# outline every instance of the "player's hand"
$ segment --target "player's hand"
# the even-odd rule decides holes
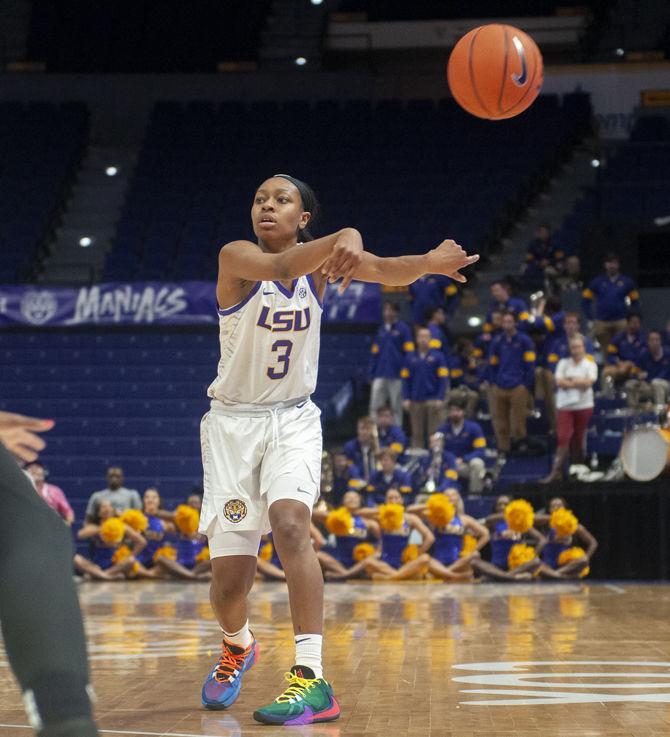
[[[454,241],[447,239],[442,242],[438,247],[430,251],[427,255],[429,264],[428,273],[442,274],[448,276],[454,280],[463,283],[467,281],[466,277],[461,274],[459,270],[479,261],[479,254],[468,256],[464,249]]]
[[[39,452],[45,448],[45,441],[34,433],[49,431],[54,425],[54,421],[35,418],[0,411],[0,441],[14,456],[27,463],[31,462],[36,460]]]
[[[358,267],[361,263],[363,256],[363,243],[360,233],[354,229],[348,227],[340,235],[331,255],[321,267],[321,274],[327,278],[329,283],[333,283],[342,277],[342,282],[339,287],[338,291],[341,295],[350,284]]]

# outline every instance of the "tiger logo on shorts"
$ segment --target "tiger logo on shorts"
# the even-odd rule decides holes
[[[232,523],[237,523],[243,520],[247,514],[247,507],[244,501],[237,499],[233,499],[226,502],[224,506],[224,515],[226,519]]]

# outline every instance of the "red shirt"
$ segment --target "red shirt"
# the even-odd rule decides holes
[[[68,517],[73,517],[73,511],[62,489],[54,485],[45,482],[41,489],[37,489],[37,493],[43,498],[46,503],[64,519],[68,519]]]

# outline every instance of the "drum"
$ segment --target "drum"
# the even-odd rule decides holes
[[[670,463],[670,430],[650,425],[633,429],[624,438],[619,455],[626,473],[631,479],[638,481],[650,481],[658,477]]]

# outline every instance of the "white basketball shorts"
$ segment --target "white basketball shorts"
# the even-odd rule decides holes
[[[261,536],[270,531],[268,509],[278,499],[291,499],[304,503],[311,511],[319,495],[322,447],[322,435],[319,409],[309,398],[292,403],[268,408],[244,406],[229,407],[216,400],[212,401],[211,409],[203,418],[201,424],[201,444],[203,465],[204,493],[200,522],[200,532],[208,535],[211,558],[229,555],[257,555]]]

